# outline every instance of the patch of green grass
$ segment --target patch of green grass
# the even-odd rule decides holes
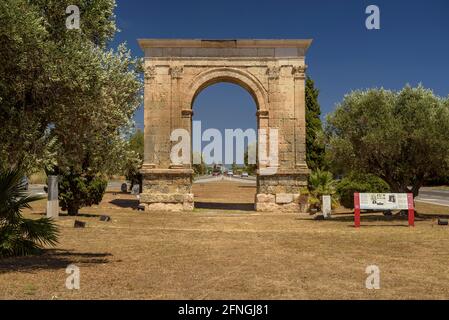
[[[35,295],[37,290],[37,288],[32,284],[26,284],[24,288],[24,294],[27,295]]]

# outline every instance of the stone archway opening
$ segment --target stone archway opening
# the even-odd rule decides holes
[[[193,191],[195,203],[195,208],[224,209],[253,211],[255,202],[257,180],[257,120],[256,113],[258,108],[254,95],[245,88],[231,79],[220,78],[212,81],[201,87],[199,93],[194,95],[192,103],[193,116],[192,121],[192,163],[195,174],[194,176]],[[221,139],[216,143],[215,139]]]
[[[173,210],[192,210],[194,206],[194,199],[192,191],[193,173],[191,161],[180,162],[172,161],[171,155],[175,142],[170,139],[173,130],[184,130],[187,136],[192,134],[192,102],[202,89],[216,82],[233,82],[245,88],[253,97],[257,105],[257,118],[258,128],[266,131],[266,138],[259,137],[258,150],[269,149],[267,161],[258,159],[258,176],[256,202],[256,211],[300,211],[299,189],[307,183],[308,170],[305,159],[305,54],[312,40],[185,40],[143,39],[138,42],[145,53],[145,106],[144,110],[145,126],[145,151],[144,164],[141,171],[143,176],[143,192],[140,199],[148,211]],[[272,153],[271,144],[275,144],[276,149]],[[271,136],[271,132],[276,132],[276,137]]]

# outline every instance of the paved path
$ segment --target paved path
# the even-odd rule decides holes
[[[449,206],[449,190],[444,190],[434,189],[430,187],[424,187],[420,189],[419,195],[416,199],[417,201],[439,205],[445,206]],[[255,177],[242,178],[240,177],[232,177],[220,176],[216,177],[208,176],[203,176],[194,181],[194,183],[204,183],[222,181],[230,181],[235,182],[255,185],[256,181]],[[30,193],[34,195],[46,195],[44,188],[45,185],[39,185],[30,185],[29,188]],[[110,181],[108,184],[108,189],[120,189],[120,187],[123,182],[117,181]]]
[[[30,184],[29,187],[28,191],[33,195],[45,195],[47,194],[44,189],[44,187],[47,185],[41,184]],[[122,181],[109,181],[108,184],[107,189],[109,190],[114,189],[114,190],[122,188],[121,187]],[[128,182],[128,186],[129,188],[129,184]]]
[[[47,185],[39,184],[30,184],[29,187],[28,191],[29,191],[31,195],[39,195],[46,196],[46,191],[45,193],[44,187]]]
[[[251,177],[245,178],[237,177],[217,176],[204,176],[195,180],[194,183],[205,183],[221,181],[230,181],[240,183],[244,183],[254,185],[256,184],[256,180],[255,177]]]
[[[424,187],[420,189],[419,195],[416,199],[417,201],[434,204],[438,205],[449,206],[449,190],[441,190],[433,189],[430,187]]]

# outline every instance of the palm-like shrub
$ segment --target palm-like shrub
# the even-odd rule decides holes
[[[58,231],[56,226],[52,220],[47,218],[41,218],[37,220],[27,219],[22,216],[22,210],[30,207],[31,202],[44,198],[40,196],[32,196],[26,191],[23,179],[24,173],[20,170],[15,169],[7,172],[0,171],[0,257],[27,255],[39,253],[45,245],[55,246],[57,242]]]
[[[333,178],[332,172],[327,171],[323,171],[319,169],[311,173],[309,177],[309,188],[310,192],[317,196],[326,195],[331,195],[335,193],[335,188],[336,182]]]
[[[309,197],[309,203],[311,207],[319,208],[321,204],[321,196],[326,195],[332,195],[332,205],[334,206],[338,205],[338,200],[336,196],[336,183],[331,172],[318,169],[310,174],[308,183],[310,196]]]

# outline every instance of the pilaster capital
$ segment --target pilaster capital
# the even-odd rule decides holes
[[[170,74],[173,80],[174,79],[178,79],[182,78],[183,71],[184,71],[182,66],[174,66],[170,68]]]
[[[307,65],[302,65],[304,66],[297,66],[292,68],[292,73],[295,79],[305,79],[305,73],[307,69]]]
[[[153,79],[155,78],[157,74],[156,67],[154,66],[148,66],[145,70],[144,75],[146,83],[147,82],[151,79]]]

